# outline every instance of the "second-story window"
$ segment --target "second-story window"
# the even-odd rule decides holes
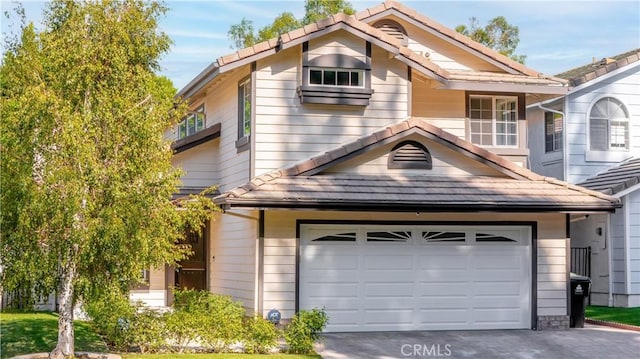
[[[517,97],[481,96],[470,96],[469,101],[470,137],[472,143],[483,146],[508,147],[518,147],[518,108]]]
[[[590,149],[595,151],[618,150],[627,150],[629,147],[629,118],[626,108],[619,100],[610,97],[606,97],[597,101],[591,109],[589,116],[589,127]]]
[[[241,80],[238,86],[238,123],[239,129],[238,138],[248,137],[250,135],[251,131],[252,103],[251,102],[251,79],[252,78],[248,77],[242,80]]]
[[[312,85],[329,86],[352,87],[364,87],[364,70],[325,68],[311,68],[309,71],[309,84]]]
[[[192,135],[205,128],[205,118],[204,105],[202,105],[195,110],[191,112],[179,123],[178,128],[178,140],[188,136]]]
[[[545,152],[561,151],[563,142],[562,138],[563,130],[563,119],[561,114],[546,111],[545,114]]]

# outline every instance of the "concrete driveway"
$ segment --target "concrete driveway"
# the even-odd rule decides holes
[[[615,358],[620,359],[629,358],[640,359],[640,332],[635,332],[598,326],[587,325],[585,328],[553,331],[509,330],[468,331],[345,333],[324,334],[325,341],[317,346],[318,353],[325,359],[353,359],[460,358],[503,358],[550,359]]]

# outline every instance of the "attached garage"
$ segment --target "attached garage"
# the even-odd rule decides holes
[[[327,332],[402,330],[512,329],[531,328],[531,271],[532,235],[530,226],[432,225],[353,225],[303,224],[301,228],[300,249],[300,280],[299,297],[300,309],[325,308],[330,318]]]

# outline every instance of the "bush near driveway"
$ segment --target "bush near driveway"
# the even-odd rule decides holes
[[[640,307],[636,308],[602,307],[604,306],[587,306],[585,315],[587,318],[604,321],[626,324],[631,325],[640,326]]]
[[[56,346],[58,326],[58,318],[57,314],[49,312],[0,312],[0,331],[1,335],[0,346],[0,358],[8,358],[23,354],[42,352],[50,352]],[[75,335],[75,346],[77,351],[101,352],[106,352],[107,348],[105,344],[101,339],[92,329],[88,322],[74,321]]]

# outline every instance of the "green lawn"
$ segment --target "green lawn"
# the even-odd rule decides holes
[[[598,320],[614,322],[638,326],[640,326],[640,307],[634,308],[600,307],[602,306],[587,306],[585,316],[588,318]]]
[[[21,354],[41,352],[48,352],[54,349],[57,341],[57,328],[58,318],[57,314],[48,312],[0,312],[0,331],[1,335],[0,348],[0,358],[7,358]],[[105,344],[86,322],[75,321],[75,343],[77,351],[86,351],[105,352],[107,349]]]

